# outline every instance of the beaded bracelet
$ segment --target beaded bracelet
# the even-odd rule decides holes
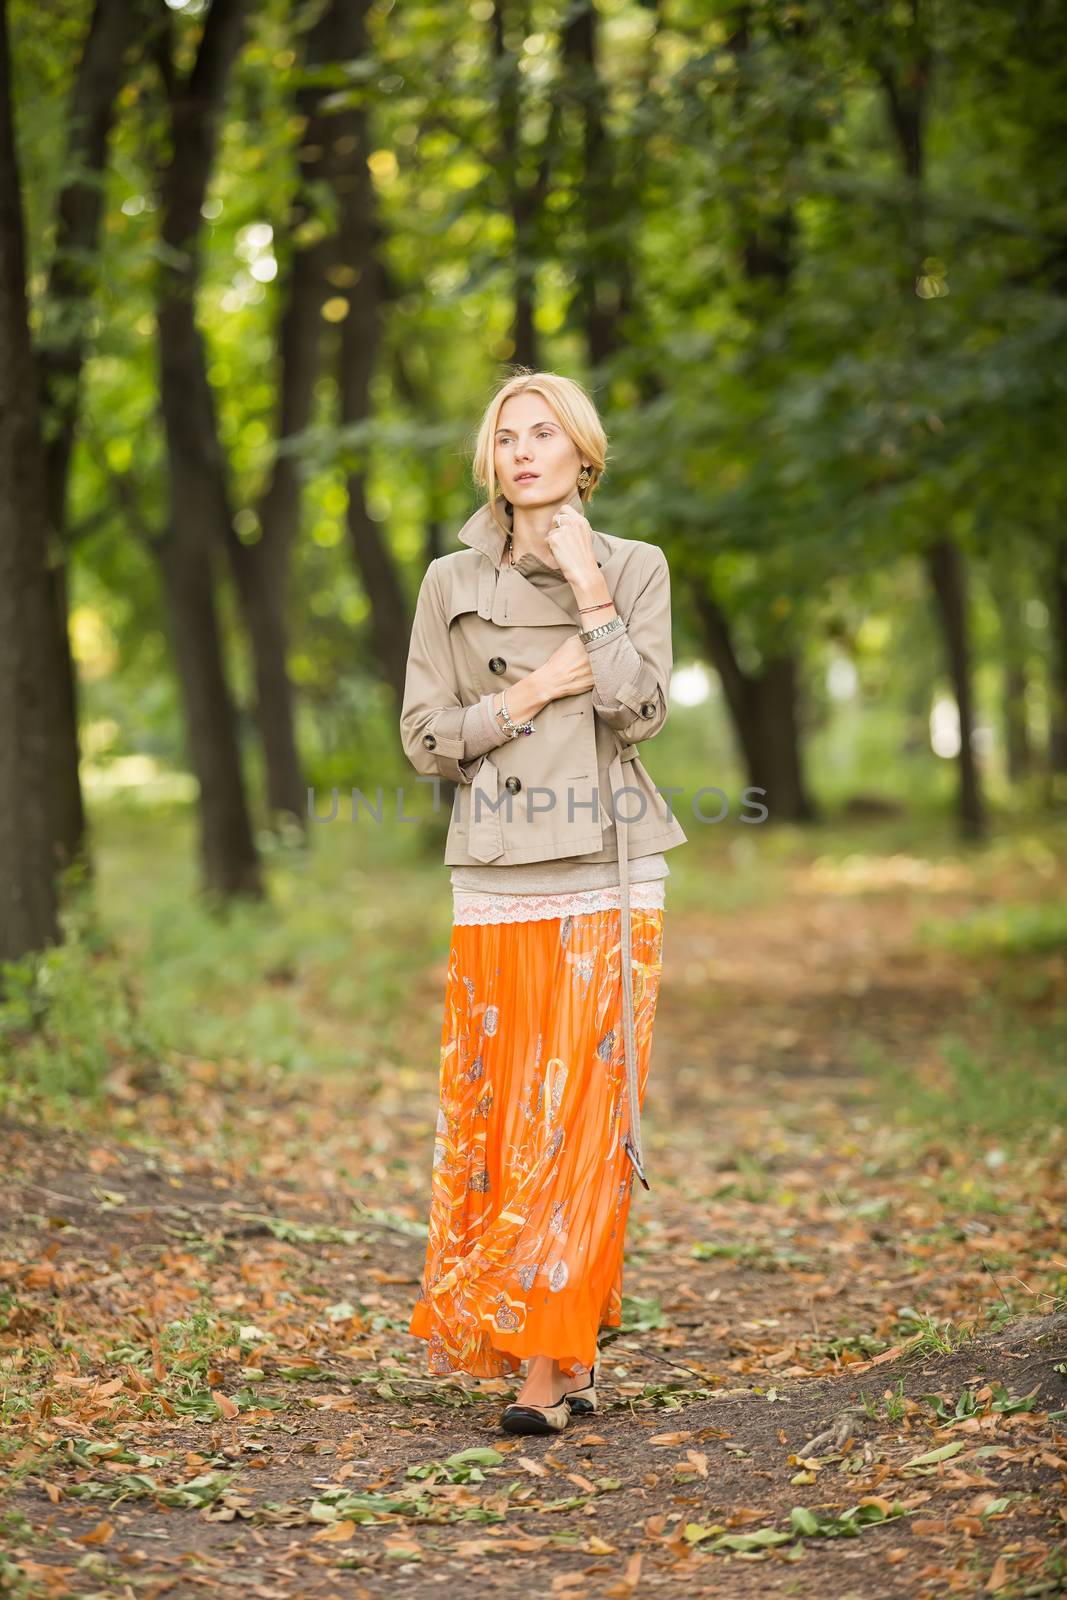
[[[532,722],[528,721],[523,724],[516,724],[512,719],[506,707],[506,690],[501,694],[501,705],[495,714],[503,720],[503,725],[510,738],[514,738],[521,734],[532,734],[534,730]]]

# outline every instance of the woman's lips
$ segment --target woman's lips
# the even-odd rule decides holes
[[[518,483],[531,481],[535,481],[539,475],[535,474],[518,475],[515,481]]]

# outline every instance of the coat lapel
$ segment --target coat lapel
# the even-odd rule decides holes
[[[564,603],[557,602],[533,584],[520,572],[503,563],[506,538],[491,517],[488,505],[482,505],[467,521],[457,535],[460,542],[481,552],[489,564],[483,571],[479,591],[479,612],[497,624],[527,626],[571,624],[581,626],[582,620],[574,593],[566,591]],[[594,528],[592,538],[598,562],[604,564],[610,557],[611,549],[604,537]],[[580,495],[576,489],[568,499],[576,510],[583,511]]]
[[[528,580],[524,575],[504,566],[497,575],[492,616],[493,623],[509,626],[580,624],[580,615],[573,594],[568,588],[561,592],[561,598],[557,601]]]

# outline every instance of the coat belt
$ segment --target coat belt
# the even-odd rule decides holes
[[[632,961],[632,928],[630,895],[628,821],[619,812],[625,809],[626,796],[619,793],[625,787],[622,762],[632,762],[637,754],[637,746],[620,745],[609,767],[609,777],[616,828],[621,906],[620,929],[624,1045],[627,1082],[627,1132],[623,1142],[628,1156],[644,1188],[650,1189],[644,1170],[641,1139],[640,1108],[635,1042]]]

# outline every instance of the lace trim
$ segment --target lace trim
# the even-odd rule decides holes
[[[605,910],[621,910],[621,888],[617,886],[540,894],[511,894],[453,889],[453,922],[459,925],[479,925],[556,918]],[[630,883],[630,907],[662,910],[665,906],[665,880],[661,879]]]

